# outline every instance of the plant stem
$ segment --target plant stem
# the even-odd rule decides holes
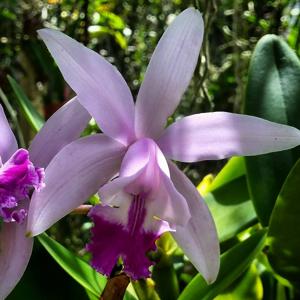
[[[130,282],[130,281],[129,277],[124,273],[122,273],[110,278],[109,278],[103,291],[100,297],[100,300],[122,300],[126,291],[127,287]]]

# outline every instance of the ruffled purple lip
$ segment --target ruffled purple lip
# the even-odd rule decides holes
[[[145,200],[138,196],[134,196],[128,212],[128,216],[126,224],[119,222],[115,222],[113,216],[119,208],[99,205],[93,208],[90,215],[95,224],[92,230],[92,240],[87,246],[87,250],[91,252],[93,256],[91,263],[94,268],[99,272],[108,276],[110,275],[119,258],[122,258],[124,265],[124,271],[134,280],[149,277],[150,274],[149,269],[152,263],[147,256],[147,252],[156,250],[155,240],[160,236],[159,232],[146,231],[143,227],[146,215]]]
[[[27,215],[27,210],[30,192],[34,189],[38,190],[43,187],[44,169],[35,167],[29,159],[29,154],[27,150],[23,149],[19,149],[14,153],[10,159],[1,166],[0,171],[0,217],[2,217],[4,222],[13,222],[22,223]]]

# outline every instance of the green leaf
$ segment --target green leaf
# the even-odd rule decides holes
[[[278,274],[287,279],[296,287],[300,290],[300,228],[300,203],[299,199],[300,187],[300,159],[298,161],[288,176],[278,196],[270,221],[268,237],[269,251],[268,255],[270,263],[273,268]]]
[[[209,187],[210,192],[205,195],[204,198],[213,216],[217,228],[219,239],[222,242],[231,238],[251,224],[255,222],[256,218],[256,214],[251,200],[248,191],[245,173],[245,167],[243,158],[231,158],[229,161],[217,176]]]
[[[240,299],[251,300],[259,300],[263,299],[263,289],[262,282],[259,275],[258,270],[253,263],[248,270],[239,278],[227,289],[225,293],[223,293],[215,298],[214,300],[225,300]]]
[[[138,299],[143,300],[160,300],[160,298],[156,292],[155,289],[155,285],[152,279],[148,278],[149,279],[141,279],[137,281],[133,281],[132,284],[135,290],[137,295],[138,295]]]
[[[95,271],[90,265],[80,258],[75,255],[63,246],[56,241],[49,237],[47,234],[44,233],[38,236],[39,241],[59,265],[72,277],[81,285],[88,291],[96,296],[100,295],[106,283],[106,278]]]
[[[247,90],[244,110],[245,114],[254,115],[272,121],[300,128],[300,83],[300,63],[296,55],[282,39],[274,35],[265,35],[258,43],[253,54],[250,65]],[[300,155],[299,147],[297,149],[271,154],[263,155],[256,157],[246,157],[246,163],[250,192],[256,211],[261,222],[264,226],[268,225],[270,216],[278,194],[283,183],[290,170]]]
[[[160,257],[159,262],[154,265],[152,273],[152,278],[155,282],[155,288],[161,300],[170,300],[177,299],[179,294],[179,286],[177,277],[171,256],[167,254],[162,251]]]
[[[20,86],[12,77],[8,75],[8,80],[16,96],[17,103],[25,117],[34,131],[38,132],[44,124],[44,121],[40,114],[38,113]]]
[[[187,287],[183,291],[178,300],[207,300],[212,299],[232,284],[247,268],[256,256],[262,249],[264,245],[266,234],[266,230],[260,230],[244,241],[238,244],[224,253],[221,257],[221,262],[219,274],[216,281],[212,284],[208,285],[200,274],[196,275]]]
[[[43,246],[59,265],[73,278],[82,286],[86,289],[88,296],[93,299],[92,295],[93,295],[99,298],[107,282],[106,277],[102,275],[97,272],[86,262],[71,252],[63,246],[56,241],[49,237],[47,234],[44,233],[40,235],[39,234],[38,239]],[[130,283],[124,296],[124,300],[136,300],[138,299],[134,290]]]
[[[244,159],[243,157],[232,157],[226,164],[218,174],[215,178],[210,186],[208,191],[212,191],[220,188],[232,181],[244,176],[245,176],[246,172],[246,168],[245,164]]]

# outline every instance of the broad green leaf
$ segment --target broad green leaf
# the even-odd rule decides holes
[[[300,189],[300,159],[298,161],[288,176],[278,196],[270,221],[268,237],[269,250],[268,254],[270,263],[273,268],[278,274],[287,279],[296,287],[300,290],[300,203],[299,199]]]
[[[26,95],[18,83],[10,76],[8,76],[8,79],[11,86],[16,96],[17,103],[21,110],[24,116],[27,120],[34,131],[38,132],[40,130],[44,123],[44,121],[40,114],[39,114],[33,106],[31,102]]]
[[[63,269],[81,285],[87,290],[96,296],[100,295],[106,283],[106,278],[98,273],[83,260],[71,252],[63,246],[56,241],[49,237],[47,234],[44,233],[37,237],[40,242],[48,252]]]
[[[261,230],[254,234],[244,241],[238,244],[224,253],[221,257],[221,262],[219,274],[216,281],[212,284],[208,285],[200,274],[196,275],[194,279],[190,283],[183,291],[178,300],[208,300],[214,298],[228,287],[245,271],[256,256],[262,249],[264,245],[266,234],[266,230]]]
[[[282,39],[274,35],[265,35],[258,43],[253,54],[250,65],[247,90],[244,110],[245,114],[254,115],[272,121],[300,128],[300,83],[300,63],[296,55]],[[251,196],[260,221],[264,226],[268,225],[270,216],[278,194],[283,183],[291,168],[300,155],[299,148],[292,150],[259,156],[246,158],[246,165]]]
[[[212,182],[204,183],[203,185],[203,181],[199,184],[198,189],[204,190],[204,198],[213,216],[217,229],[219,238],[221,242],[229,239],[233,237],[238,233],[256,220],[256,214],[251,200],[248,191],[245,173],[245,168],[244,159],[241,157],[233,157],[228,162],[218,174]],[[208,181],[211,179],[207,176],[203,179]]]
[[[222,242],[231,238],[244,229],[255,222],[256,218],[256,214],[252,203],[246,191],[245,193],[244,186],[246,189],[246,183],[245,178],[241,178],[229,184],[225,190],[225,188],[206,194],[204,199],[207,204],[215,222],[220,242]]]

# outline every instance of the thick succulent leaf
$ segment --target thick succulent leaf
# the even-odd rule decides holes
[[[256,256],[262,249],[264,245],[266,234],[266,230],[262,230],[249,237],[249,238],[230,249],[221,256],[221,262],[220,271],[216,281],[209,286],[200,275],[196,275],[196,276],[183,291],[178,300],[208,300],[212,299],[229,286],[244,272]]]
[[[266,35],[258,43],[256,47],[251,60],[245,106],[245,113],[267,119],[271,121],[289,125],[300,128],[300,83],[300,62],[295,54],[281,38],[273,35]],[[263,225],[267,225],[278,194],[283,183],[292,166],[300,155],[299,148],[275,154],[270,154],[262,156],[246,158],[247,171],[249,179],[249,185],[255,207],[259,217]]]
[[[300,216],[300,203],[299,199],[300,185],[300,159],[298,161],[288,176],[280,192],[270,219],[270,222],[268,236],[268,243],[270,246],[268,254],[270,263],[276,272],[283,277],[291,281],[300,293]]]

